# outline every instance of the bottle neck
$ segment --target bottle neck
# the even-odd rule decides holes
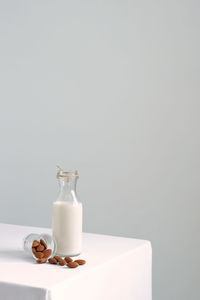
[[[78,202],[76,194],[76,187],[77,179],[69,180],[68,181],[61,179],[59,179],[60,192],[59,194],[58,201],[63,201]]]

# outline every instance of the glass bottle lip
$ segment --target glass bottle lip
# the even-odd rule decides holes
[[[58,169],[56,177],[59,179],[67,180],[72,179],[79,178],[79,175],[77,170],[73,171],[65,171],[58,166],[57,167]]]

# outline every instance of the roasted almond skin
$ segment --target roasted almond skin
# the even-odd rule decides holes
[[[86,264],[86,261],[82,259],[78,259],[73,262],[75,262],[79,264],[79,265],[83,265]]]
[[[45,247],[43,245],[39,244],[39,245],[36,249],[37,252],[41,252],[45,250]]]
[[[45,258],[40,258],[42,259],[38,259],[36,262],[40,264],[48,262],[47,261],[47,259]]]
[[[48,261],[50,264],[57,264],[57,260],[54,258],[49,258]]]
[[[44,254],[41,252],[35,252],[34,254],[36,258],[40,259],[44,257]]]
[[[62,257],[58,256],[54,256],[54,259],[58,260],[56,261],[59,262],[57,261]]]
[[[58,256],[54,256],[54,257],[61,266],[63,266],[67,263],[66,262],[62,257]]]
[[[68,261],[67,266],[70,268],[77,268],[79,265],[77,262],[73,261],[69,262]]]
[[[43,251],[44,258],[49,258],[51,256],[52,252],[52,250],[51,249],[47,249]]]
[[[32,251],[34,255],[37,253],[36,249],[34,248],[32,248]]]
[[[35,248],[39,246],[40,244],[40,242],[36,240],[34,240],[32,244],[32,248]]]
[[[73,259],[69,257],[65,257],[64,259],[66,262],[66,263],[74,261],[73,260]]]
[[[66,263],[64,259],[60,258],[58,259],[60,260],[57,260],[59,265],[63,266],[67,264]]]
[[[46,250],[48,248],[46,242],[42,239],[40,239],[40,244],[45,247],[43,248]]]

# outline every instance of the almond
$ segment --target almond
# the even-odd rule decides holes
[[[58,261],[59,265],[63,266],[67,264],[66,263],[64,259],[60,258]]]
[[[77,262],[73,261],[69,262],[68,261],[67,266],[70,268],[77,268],[79,265]]]
[[[32,244],[32,248],[35,248],[39,246],[40,244],[40,242],[36,240],[34,240]]]
[[[32,248],[32,251],[35,256],[35,253],[37,253],[36,249],[34,248]]]
[[[64,259],[66,262],[66,263],[74,261],[73,260],[73,259],[69,257],[65,257]]]
[[[35,252],[34,254],[36,258],[40,259],[44,257],[44,254],[41,252]]]
[[[49,258],[51,256],[52,252],[52,250],[50,249],[45,249],[43,252],[43,254],[45,258]]]
[[[58,260],[56,261],[59,262],[57,261],[62,257],[58,256],[54,256],[54,259]]]
[[[59,264],[59,265],[64,266],[66,263],[64,259],[63,259],[59,256],[55,256],[54,258],[56,259]]]
[[[41,252],[45,250],[45,247],[43,245],[39,244],[39,245],[36,249],[37,252]]]
[[[57,264],[57,260],[54,258],[49,258],[48,261],[50,264]]]
[[[46,242],[42,239],[40,239],[40,243],[43,247],[44,245],[45,250],[46,249],[48,248]]]
[[[78,260],[73,261],[77,263],[80,265],[84,265],[86,262],[86,261],[82,259],[78,259]]]
[[[40,258],[42,259],[38,259],[36,262],[40,264],[48,262],[47,261],[47,259],[45,258]]]

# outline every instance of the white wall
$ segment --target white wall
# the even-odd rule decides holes
[[[199,230],[200,226],[200,178],[199,174],[200,162],[199,155],[200,149],[199,122],[200,96],[200,34],[199,1],[164,1],[132,0],[72,1],[56,0],[18,1],[0,1],[0,135],[1,139],[0,154],[0,222],[45,226],[51,226],[51,205],[57,195],[58,189],[55,177],[55,167],[57,163],[69,169],[77,168],[80,172],[79,194],[85,207],[85,230],[95,232],[150,239],[153,246],[154,283],[154,300],[196,300],[200,298],[199,278],[200,272],[199,248],[200,244]]]

